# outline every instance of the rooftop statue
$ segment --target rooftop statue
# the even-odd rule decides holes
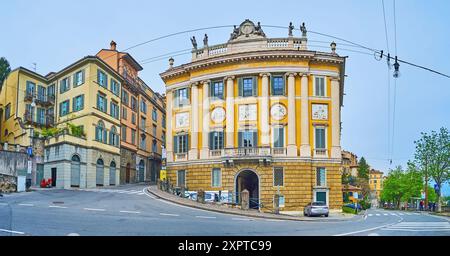
[[[293,36],[293,31],[294,27],[291,21],[288,28],[289,33],[288,31],[288,34],[290,37]]]
[[[303,22],[300,28],[300,29],[302,33],[302,37],[306,37],[307,36],[307,32],[306,27],[304,22]]]
[[[208,44],[208,36],[206,33],[205,36],[203,40],[204,46],[207,46]]]
[[[191,43],[192,43],[194,49],[197,49],[197,44],[195,36],[194,35],[191,39]]]

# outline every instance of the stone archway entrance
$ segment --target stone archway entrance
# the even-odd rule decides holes
[[[235,181],[236,201],[238,204],[240,201],[240,193],[245,189],[249,191],[250,204],[250,208],[254,209],[258,209],[259,207],[259,178],[257,174],[253,171],[248,169],[246,169],[239,172],[236,177]]]
[[[130,163],[127,163],[126,168],[125,179],[125,183],[128,183],[126,184],[130,183],[131,170]]]

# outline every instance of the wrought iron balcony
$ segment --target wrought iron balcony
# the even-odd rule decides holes
[[[27,91],[24,98],[25,101],[33,101],[34,98],[35,103],[40,105],[45,106],[53,105],[55,102],[55,96],[53,95],[46,95],[36,94],[35,92],[31,92]]]
[[[35,113],[34,112],[30,112],[27,110],[24,115],[24,123],[27,124],[35,126],[44,127],[50,127],[54,125],[54,115],[50,115],[48,114],[42,118],[37,117]]]

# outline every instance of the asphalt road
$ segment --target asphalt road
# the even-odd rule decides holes
[[[260,219],[212,212],[181,206],[164,201],[144,193],[145,185],[130,185],[111,188],[84,190],[49,190],[7,195],[0,199],[0,236],[21,235],[45,236],[50,235],[55,236],[78,235],[84,236],[153,235],[216,235],[220,236],[235,235],[256,235],[263,236],[286,235],[303,235],[307,236],[330,235],[383,236],[388,235],[417,236],[450,236],[450,224],[448,218],[432,216],[425,213],[418,213],[395,211],[369,210],[365,216],[357,216],[347,221],[331,221],[323,218],[318,221],[297,221]]]

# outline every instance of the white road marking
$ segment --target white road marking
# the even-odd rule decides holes
[[[382,230],[393,231],[406,231],[421,232],[421,231],[425,232],[429,232],[450,231],[450,223],[448,222],[401,222],[396,224],[382,229]]]
[[[164,213],[160,213],[160,215],[167,216],[175,216],[175,217],[180,215],[176,214]]]
[[[21,203],[23,204],[19,204],[17,205],[24,206],[28,206],[31,207],[35,205],[33,204],[29,204]]]
[[[366,236],[379,236],[379,234],[377,233],[370,233]]]
[[[69,208],[64,206],[51,205],[50,204],[49,208],[60,208],[64,209]]]
[[[84,210],[93,211],[105,211],[105,209],[91,208],[83,208]]]
[[[0,203],[0,205],[5,206],[9,205],[6,203]]]
[[[382,215],[387,216],[389,215],[386,213]]]
[[[215,219],[217,217],[209,216],[194,216],[197,218],[211,219]]]
[[[377,213],[376,216],[380,216],[381,215]]]
[[[389,214],[392,216],[397,216],[397,214],[393,213]]]
[[[266,219],[266,221],[273,222],[283,222],[286,220],[272,219]]]
[[[119,211],[122,213],[127,213],[140,214],[140,212],[138,211],[127,211],[123,210],[125,211]]]
[[[401,217],[397,216],[400,220],[396,222],[380,226],[379,226],[372,228],[361,230],[346,233],[336,234],[332,236],[345,236],[360,233],[366,232],[379,229],[385,228],[401,222],[404,219]]]
[[[403,213],[399,213],[399,215],[405,215]]]
[[[26,234],[24,232],[16,231],[12,230],[0,229],[0,232],[5,232],[15,234],[22,234],[20,235]]]
[[[406,215],[411,215],[411,213],[406,213]]]
[[[370,217],[374,215],[372,214],[368,214],[369,217],[370,215]]]

